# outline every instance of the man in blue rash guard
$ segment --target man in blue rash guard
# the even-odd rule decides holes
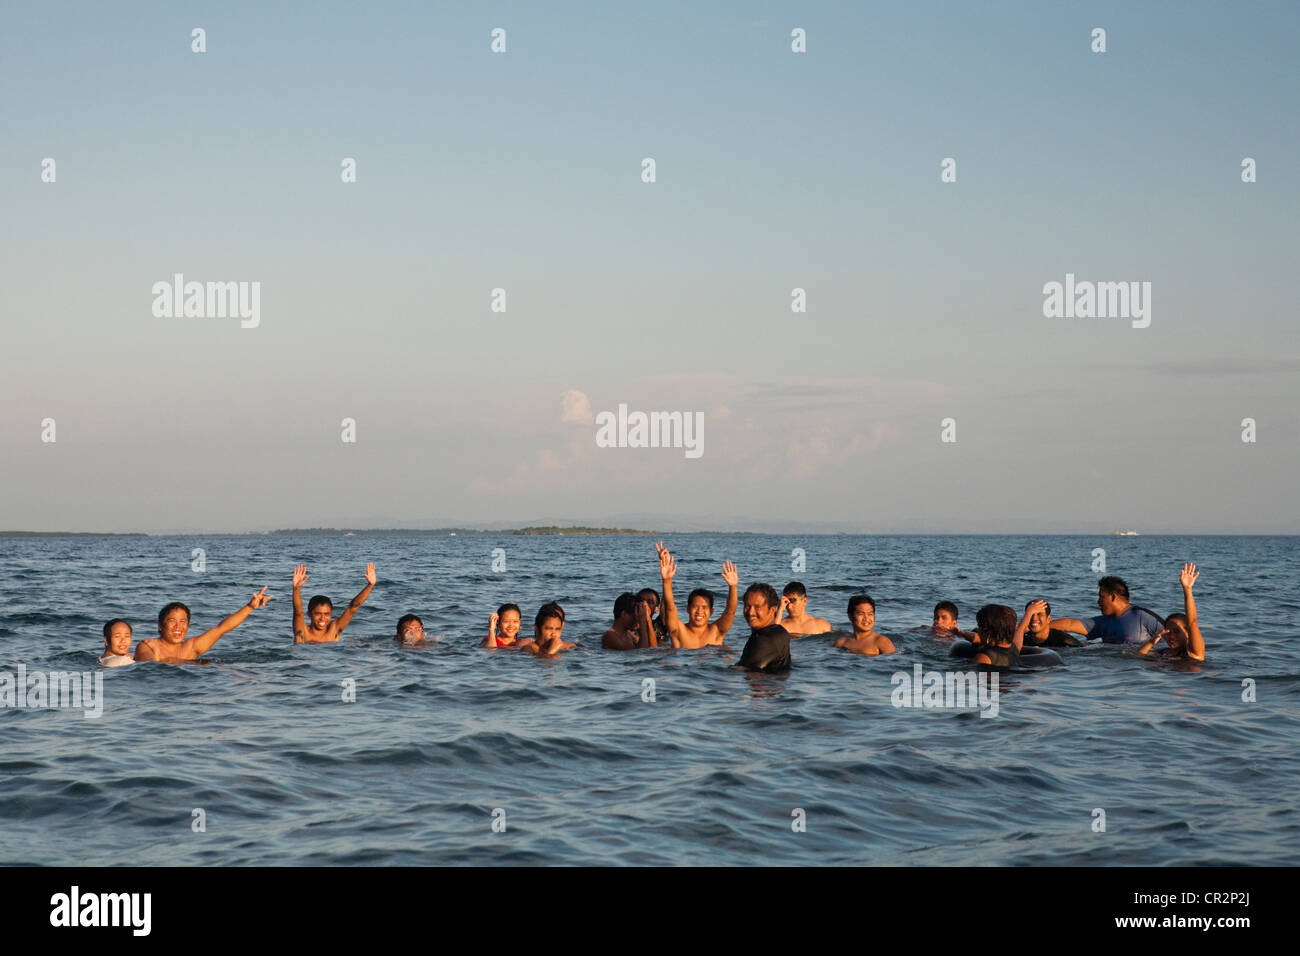
[[[1099,579],[1097,605],[1102,612],[1100,616],[1082,619],[1056,618],[1051,623],[1056,630],[1086,635],[1089,640],[1099,639],[1106,644],[1142,644],[1164,629],[1163,620],[1148,611],[1130,604],[1127,584],[1118,577],[1110,576]]]

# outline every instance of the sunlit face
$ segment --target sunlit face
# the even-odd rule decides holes
[[[956,628],[956,618],[947,609],[936,612],[933,619],[933,628],[937,630],[948,631]]]
[[[1189,635],[1180,621],[1170,619],[1162,633],[1163,637],[1170,649],[1176,652],[1181,652],[1186,648],[1189,642]]]
[[[401,633],[401,640],[408,642],[416,642],[420,640],[424,637],[424,630],[421,623],[417,621],[408,621],[403,627]]]
[[[1118,599],[1113,595],[1104,591],[1099,591],[1097,605],[1104,615],[1110,615],[1113,609],[1117,609]]]
[[[696,596],[690,600],[688,608],[688,615],[691,625],[698,628],[707,625],[711,611],[711,607],[706,599],[701,596]],[[746,611],[746,618],[748,621],[748,611]]]
[[[1029,631],[1036,636],[1048,634],[1050,627],[1050,616],[1044,611],[1040,611],[1033,614],[1030,618],[1028,626]]]
[[[320,630],[326,629],[329,625],[332,618],[332,606],[328,604],[323,604],[317,606],[314,610],[310,611],[308,616],[313,629]]]
[[[743,612],[746,621],[753,630],[769,626],[775,623],[777,612],[777,608],[767,604],[762,594],[746,595]]]
[[[854,609],[851,620],[857,633],[866,633],[871,631],[874,625],[874,609],[871,604],[863,602]]]
[[[111,654],[122,656],[129,656],[132,639],[132,634],[129,625],[123,623],[113,624],[109,637],[105,638],[106,647]]]
[[[559,617],[549,617],[544,619],[539,627],[535,628],[536,639],[541,643],[549,643],[562,640],[562,634],[564,623]]]
[[[512,609],[506,611],[500,618],[498,623],[501,636],[512,642],[517,636],[521,626],[521,617],[519,612]]]
[[[806,595],[801,596],[797,595],[783,595],[784,599],[789,609],[790,616],[797,617],[801,617],[807,605],[807,599]]]
[[[168,643],[178,644],[184,641],[189,625],[189,617],[183,609],[176,608],[167,615],[158,626],[160,637]]]

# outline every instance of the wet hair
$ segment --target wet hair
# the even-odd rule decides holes
[[[981,607],[977,613],[976,618],[982,643],[993,645],[1004,645],[1012,642],[1017,626],[1017,619],[1013,609],[1007,606],[990,604]]]
[[[658,593],[654,588],[646,588],[636,593],[636,598],[638,602],[643,601],[649,601],[653,596],[656,607],[662,603]]]
[[[1044,601],[1045,607],[1045,613],[1050,620],[1051,614],[1051,608],[1050,603]],[[1033,602],[1032,600],[1026,603],[1025,609],[1028,610],[1028,608]]]
[[[954,602],[945,600],[937,603],[934,609],[934,617],[943,611],[947,611],[955,621],[958,617],[958,609]]]
[[[707,602],[711,614],[714,604],[714,595],[712,591],[706,588],[696,588],[690,592],[688,596],[687,605],[688,611],[691,602],[697,597],[703,598]]]
[[[854,596],[849,600],[847,612],[851,620],[857,608],[863,604],[867,604],[871,606],[874,612],[876,606],[874,600],[868,595],[863,594]]]
[[[158,614],[158,624],[161,625],[168,616],[177,609],[185,611],[187,622],[191,617],[191,612],[187,605],[181,602],[171,602],[163,607]]]
[[[782,592],[782,596],[797,597],[807,597],[806,587],[801,582],[793,581],[786,585]]]
[[[558,618],[562,625],[565,621],[565,614],[561,606],[555,602],[548,602],[539,609],[535,618],[535,629],[540,629],[544,621],[551,618]]]
[[[1115,597],[1128,601],[1129,599],[1129,590],[1126,584],[1121,578],[1114,576],[1102,577],[1098,582],[1098,588],[1100,592],[1108,593]]]
[[[129,634],[133,632],[131,626],[125,619],[115,618],[107,622],[103,628],[103,637],[107,640],[111,637],[111,633],[114,626],[118,624],[123,624],[127,626]]]
[[[331,599],[323,595],[315,595],[309,601],[307,611],[308,614],[313,613],[316,608],[322,606],[330,607],[331,612],[333,607]]]
[[[625,613],[636,614],[637,599],[635,594],[631,592],[624,592],[618,596],[614,604],[614,617],[616,620]]]
[[[515,603],[507,603],[500,606],[496,612],[499,619],[503,617],[507,611],[513,611],[522,618],[522,614],[520,609]]]
[[[779,599],[775,590],[771,585],[764,583],[754,583],[749,586],[744,593],[744,598],[746,602],[751,594],[758,595],[762,597],[767,606],[774,608],[779,607]]]
[[[1180,612],[1170,613],[1165,619],[1165,626],[1168,627],[1171,623],[1176,622],[1181,625],[1183,631],[1189,639],[1191,630],[1189,621],[1185,613]]]
[[[412,623],[418,623],[422,628],[422,621],[416,614],[407,614],[398,619],[396,632],[397,636],[401,637],[407,624]]]

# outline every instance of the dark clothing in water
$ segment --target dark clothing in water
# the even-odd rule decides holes
[[[1001,668],[1012,667],[1019,663],[1019,654],[1014,645],[1000,646],[981,644],[977,648],[977,653],[982,653],[989,657],[991,666]]]
[[[789,649],[790,635],[783,626],[776,624],[763,628],[753,630],[744,648],[740,662],[740,666],[769,673],[778,673],[790,670],[791,662]]]
[[[1051,628],[1046,639],[1042,641],[1036,642],[1032,633],[1026,630],[1023,643],[1027,646],[1072,647],[1084,646],[1085,642],[1072,633],[1054,628]]]

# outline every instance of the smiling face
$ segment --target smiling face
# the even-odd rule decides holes
[[[105,638],[105,644],[109,653],[120,656],[128,656],[130,652],[132,634],[129,625],[122,623],[113,624],[109,637]]]
[[[697,628],[704,627],[707,623],[712,609],[705,597],[697,596],[690,600],[688,607],[688,615],[691,626]]]
[[[170,644],[179,644],[183,642],[189,626],[189,616],[183,609],[177,608],[167,614],[158,625],[159,632],[161,639]]]
[[[498,623],[500,635],[509,641],[513,641],[516,639],[521,626],[521,617],[519,612],[512,609],[506,611],[499,619]]]
[[[765,597],[760,594],[750,594],[745,597],[744,610],[744,618],[751,628],[755,630],[773,625],[776,620],[777,608],[767,603]]]
[[[1189,641],[1189,634],[1181,622],[1177,620],[1169,620],[1166,627],[1161,634],[1172,652],[1181,653],[1187,648]]]
[[[874,609],[871,604],[863,602],[855,606],[851,619],[856,633],[867,633],[871,631],[874,625]]]
[[[1030,618],[1028,626],[1028,630],[1037,637],[1041,636],[1045,637],[1050,632],[1050,616],[1044,611],[1034,613]]]
[[[328,627],[332,618],[332,606],[328,604],[320,604],[309,611],[308,615],[311,627],[316,630],[323,630]]]

